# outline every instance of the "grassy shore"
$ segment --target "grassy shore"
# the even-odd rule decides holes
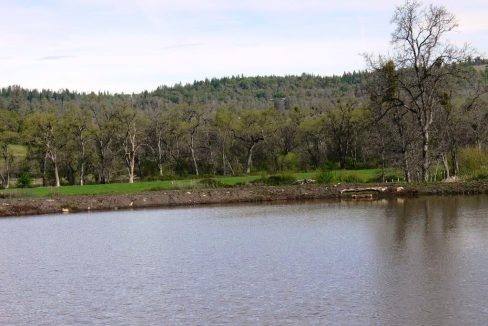
[[[269,176],[255,175],[247,176],[182,179],[178,180],[138,182],[133,184],[121,183],[98,185],[51,187],[41,187],[22,189],[11,189],[0,191],[0,217],[73,212],[114,210],[122,209],[151,208],[235,203],[308,200],[370,200],[417,196],[422,195],[447,195],[488,194],[488,181],[437,182],[419,183],[390,182],[386,183],[379,182],[382,170],[377,169],[367,170],[340,170],[325,172],[307,172]],[[395,180],[400,172],[391,170],[386,174]],[[296,182],[306,179],[321,180],[325,183]]]
[[[431,195],[475,195],[488,194],[488,182],[473,181],[469,182],[448,183],[443,182],[411,184],[385,183],[351,184],[346,183],[336,184],[307,184],[270,186],[258,184],[228,188],[224,187],[214,188],[197,187],[192,189],[166,190],[159,190],[131,193],[79,195],[61,195],[50,198],[42,197],[14,197],[0,198],[0,217],[92,211],[99,211],[186,206],[217,204],[217,205],[251,202],[282,202],[312,200],[376,200],[380,199],[397,200],[414,196]]]
[[[191,179],[157,181],[142,181],[131,184],[125,183],[99,184],[80,186],[63,186],[58,188],[52,187],[40,187],[20,189],[14,188],[0,191],[0,196],[5,197],[46,197],[69,196],[96,195],[131,194],[152,191],[179,189],[191,189],[205,187],[200,183],[201,179],[193,178]],[[349,176],[353,176],[363,183],[375,182],[381,173],[381,169],[365,169],[363,170],[339,170],[329,171],[338,179]],[[218,176],[214,178],[219,181],[222,186],[231,186],[247,184],[261,178],[261,175],[251,175],[249,176]],[[301,172],[292,174],[297,180],[310,179],[315,179],[319,172]]]

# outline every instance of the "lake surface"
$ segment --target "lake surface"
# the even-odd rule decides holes
[[[0,219],[0,324],[40,325],[101,324],[121,325],[228,324],[371,324],[486,325],[488,321],[488,196],[458,197],[437,197],[371,202],[313,202],[295,204],[249,205],[110,212]]]

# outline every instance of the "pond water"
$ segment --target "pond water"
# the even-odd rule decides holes
[[[430,197],[369,202],[313,202],[266,205],[262,204],[58,215],[0,219],[0,324],[68,325],[73,324],[141,324],[280,324],[434,324],[438,325],[487,324],[488,317],[488,196]]]

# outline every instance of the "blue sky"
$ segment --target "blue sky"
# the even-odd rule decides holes
[[[395,5],[403,1],[371,0],[367,1],[351,0],[336,1],[318,0],[157,0],[80,0],[12,1],[0,0],[0,86],[16,84],[31,88],[71,89],[86,91],[135,92],[154,89],[159,85],[233,75],[299,74],[303,72],[326,75],[365,68],[361,53],[384,53],[388,51],[391,30],[390,19]],[[428,3],[442,4],[457,15],[460,27],[451,37],[452,41],[460,44],[468,42],[484,56],[488,53],[488,6],[487,0],[459,1],[450,0],[434,1]]]

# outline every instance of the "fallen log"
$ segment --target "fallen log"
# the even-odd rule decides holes
[[[362,187],[360,188],[348,188],[340,190],[341,195],[342,194],[345,193],[350,193],[350,192],[354,193],[363,192],[376,192],[380,193],[385,192],[388,190],[388,187]]]

